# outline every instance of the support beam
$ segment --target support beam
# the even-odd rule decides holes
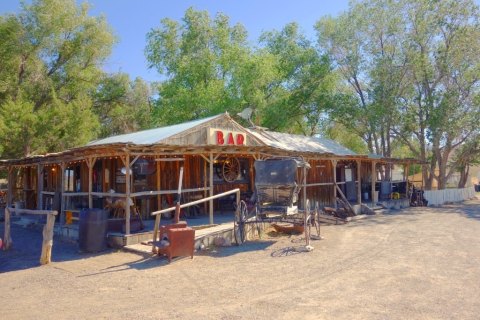
[[[27,190],[31,189],[30,186],[30,177],[29,173],[30,169],[29,167],[24,167],[22,168],[23,178],[23,199],[24,208],[28,208],[28,195]]]
[[[357,167],[357,182],[358,180],[357,189],[357,203],[360,204],[362,203],[361,196],[361,161],[359,160],[356,161]]]
[[[376,175],[377,177],[376,168],[376,162],[374,161],[372,161],[371,166],[371,182],[372,180],[371,187],[371,197],[373,206],[375,206],[375,193]],[[379,200],[377,199],[376,199],[377,201]]]
[[[355,215],[353,208],[344,194],[338,185],[339,184],[335,184],[335,188],[336,188],[340,197],[347,206],[351,213],[351,214]]]
[[[86,162],[88,169],[88,202],[89,208],[93,208],[92,188],[93,180],[93,168],[95,164],[96,160],[96,158],[94,157],[92,158],[88,158]]]
[[[213,169],[214,160],[213,153],[210,153],[209,158],[209,178],[210,186],[209,195],[211,198],[214,194],[213,172],[214,168]],[[214,221],[213,216],[213,199],[209,201],[209,224],[213,225]]]
[[[405,194],[406,198],[409,198],[409,183],[408,179],[409,175],[409,164],[405,164],[404,167],[404,173],[405,189]]]
[[[305,167],[303,167],[303,179],[302,183],[303,187],[302,186],[303,196],[303,206],[304,210],[307,210],[306,206],[307,200],[306,188],[306,184],[307,168]]]
[[[337,180],[336,170],[337,166],[337,160],[331,160],[333,171],[333,180],[335,187],[336,186]],[[338,188],[334,187],[333,191],[334,203],[334,208],[337,209],[337,200],[336,202],[337,196],[337,189]]]
[[[156,163],[156,190],[159,191],[161,190],[161,164],[158,160]],[[158,210],[160,210],[162,205],[161,199],[161,195],[158,195],[157,198],[157,206]]]
[[[204,168],[203,173],[204,177],[203,175],[204,186],[203,184],[204,189],[203,196],[205,199],[208,195],[207,178],[207,164],[209,163],[209,159],[202,155],[201,155],[204,160],[203,163]],[[206,201],[203,205],[204,207],[204,212],[207,212],[207,208],[208,206]]]
[[[124,163],[126,164],[126,192],[125,217],[126,221],[125,222],[125,234],[128,235],[130,234],[130,209],[132,201],[130,196],[131,192],[130,185],[131,185],[130,164],[130,154],[126,154]]]
[[[65,199],[64,195],[65,191],[65,174],[66,166],[64,162],[63,161],[60,165],[60,214],[60,223],[63,225],[65,222],[65,211],[64,213],[65,205]]]
[[[9,167],[8,170],[8,184],[7,189],[7,205],[8,207],[12,207],[13,197],[13,193],[14,177],[13,173],[14,169],[13,167]]]
[[[37,167],[37,208],[38,210],[42,210],[43,208],[43,197],[44,181],[43,177],[44,165],[42,164],[38,164]]]

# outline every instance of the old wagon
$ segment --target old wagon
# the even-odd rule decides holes
[[[234,221],[234,234],[236,242],[239,245],[245,242],[247,235],[247,225],[256,225],[257,227],[262,223],[279,223],[292,225],[298,229],[303,230],[307,247],[311,249],[310,242],[313,230],[316,234],[315,238],[320,239],[319,211],[317,206],[312,209],[308,200],[305,201],[302,211],[298,207],[298,196],[302,186],[305,185],[306,174],[310,166],[303,158],[290,158],[274,158],[263,160],[256,160],[254,164],[255,170],[255,191],[253,197],[254,206],[252,210],[249,210],[246,202],[242,200],[237,208]]]

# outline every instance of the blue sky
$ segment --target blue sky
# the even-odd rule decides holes
[[[225,13],[231,20],[232,24],[240,23],[245,26],[249,34],[250,41],[254,44],[262,32],[281,28],[286,24],[294,21],[298,23],[306,34],[313,39],[315,34],[312,27],[318,19],[325,15],[336,15],[341,12],[348,9],[348,0],[204,0],[90,0],[91,8],[91,15],[97,15],[104,14],[119,40],[118,44],[114,47],[112,55],[103,68],[108,72],[126,72],[133,78],[139,76],[148,81],[160,80],[160,77],[155,70],[148,70],[144,52],[147,32],[160,25],[160,20],[167,17],[178,21],[182,18],[186,9],[192,6],[197,10],[208,10],[212,16],[219,12]],[[19,12],[20,7],[20,0],[0,0],[0,14]]]

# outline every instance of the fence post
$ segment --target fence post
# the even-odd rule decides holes
[[[55,215],[53,214],[48,214],[47,216],[47,220],[46,224],[43,229],[43,234],[42,251],[40,259],[40,264],[42,265],[47,264],[51,262],[51,252],[53,244],[53,231],[55,219]]]
[[[10,225],[10,221],[11,213],[8,207],[6,207],[5,210],[5,215],[4,220],[5,218],[4,231],[4,241],[3,246],[4,250],[9,250],[12,244],[11,234]]]

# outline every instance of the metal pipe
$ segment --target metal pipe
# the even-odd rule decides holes
[[[240,189],[237,188],[232,190],[219,194],[202,199],[187,203],[180,205],[180,208],[184,208],[192,206],[198,204],[202,203],[219,198],[232,194],[236,193],[237,199],[241,198],[240,197]],[[153,212],[150,214],[153,216],[164,213],[173,211],[177,208],[176,207],[175,205],[174,207],[172,207]]]

